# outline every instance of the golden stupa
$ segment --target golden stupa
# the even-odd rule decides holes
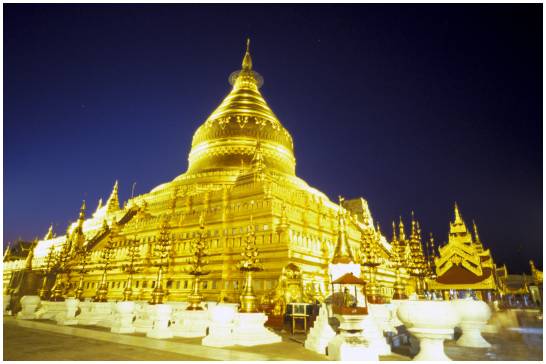
[[[338,204],[296,176],[293,140],[259,92],[264,79],[254,71],[248,42],[241,69],[230,74],[231,91],[194,134],[186,172],[144,194],[131,198],[120,207],[117,180],[105,204],[100,199],[94,212],[89,214],[84,203],[75,222],[69,225],[64,235],[55,236],[51,227],[44,238],[36,241],[21,255],[8,251],[4,256],[4,290],[15,296],[55,290],[57,295],[76,295],[81,298],[122,299],[129,282],[133,299],[148,300],[158,296],[157,287],[164,288],[166,301],[178,301],[201,295],[205,300],[237,302],[243,289],[243,274],[238,267],[250,230],[260,256],[260,270],[253,275],[253,288],[261,304],[275,306],[275,312],[283,312],[289,302],[320,302],[331,293],[329,264],[361,264],[363,278],[373,280],[373,297],[390,301],[396,281],[398,295],[408,295],[434,271],[423,257],[419,223],[412,220],[412,234],[406,238],[402,221],[390,244],[375,223],[365,198],[341,199]],[[191,270],[196,239],[207,248],[207,259],[199,262],[206,274],[195,280]],[[50,270],[52,256],[62,256],[62,269]],[[82,251],[90,251],[87,261],[82,259]],[[103,269],[105,256],[109,257],[108,270]],[[199,292],[192,287],[193,282],[200,282]]]

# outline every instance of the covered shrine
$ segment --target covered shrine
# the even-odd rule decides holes
[[[428,280],[428,290],[441,291],[446,299],[455,298],[461,290],[465,292],[474,291],[481,299],[492,300],[492,294],[497,293],[497,286],[495,278],[495,265],[489,249],[485,249],[479,237],[477,228],[475,223],[473,224],[474,234],[469,231],[460,214],[457,204],[455,204],[454,221],[450,223],[450,228],[447,244],[438,248],[439,256],[434,258],[434,264],[437,278]]]

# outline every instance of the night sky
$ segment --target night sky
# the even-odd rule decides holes
[[[339,194],[349,198],[361,196],[368,200],[373,215],[390,240],[392,220],[401,216],[407,221],[413,208],[426,238],[431,230],[439,243],[446,240],[455,200],[469,228],[475,218],[485,247],[490,248],[497,264],[507,263],[510,273],[529,271],[528,259],[533,258],[541,270],[543,250],[542,203],[542,4],[468,5],[230,5],[38,5],[4,4],[4,245],[20,237],[27,239],[44,235],[52,222],[57,234],[63,234],[69,221],[75,221],[83,198],[88,202],[88,213],[95,210],[99,197],[107,198],[116,179],[120,180],[120,200],[130,198],[132,183],[136,181],[135,194],[144,193],[186,171],[192,135],[230,90],[227,78],[231,72],[240,68],[246,37],[250,36],[254,67],[266,80],[261,92],[294,139],[298,175],[336,201]]]

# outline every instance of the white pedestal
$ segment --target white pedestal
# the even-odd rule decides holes
[[[171,317],[172,307],[166,304],[157,304],[152,306],[155,312],[155,317],[152,329],[147,332],[146,336],[150,338],[161,339],[165,339],[172,338],[173,334],[169,326],[169,321]]]
[[[402,326],[405,324],[399,320],[398,317],[397,312],[398,308],[402,303],[408,301],[406,300],[391,300],[391,303],[389,304],[388,305],[390,312],[389,325],[396,329],[397,327]]]
[[[363,330],[362,335],[364,339],[368,342],[368,347],[371,349],[376,351],[378,355],[391,355],[391,349],[377,323],[372,316],[368,315],[362,320],[361,326]]]
[[[420,351],[413,360],[422,360],[441,361],[450,360],[444,352],[443,340],[452,338],[454,331],[454,327],[458,325],[460,321],[460,317],[458,312],[450,302],[446,301],[429,301],[409,300],[400,304],[397,311],[398,317],[406,326],[409,332],[413,334],[420,342]]]
[[[170,301],[164,302],[172,307],[172,316],[176,315],[178,312],[185,311],[189,304],[188,302],[182,302]]]
[[[489,323],[485,325],[481,330],[482,333],[488,333],[495,334],[499,333],[500,329],[500,328],[497,324],[493,323]]]
[[[459,325],[462,330],[462,336],[457,340],[456,345],[466,347],[481,348],[488,348],[492,345],[484,339],[481,333],[487,323],[481,322],[464,321]]]
[[[23,296],[20,301],[22,306],[22,310],[17,314],[17,319],[28,320],[37,319],[36,313],[41,301],[39,296]]]
[[[80,309],[80,313],[77,317],[78,323],[78,325],[91,325],[88,322],[92,316],[93,307],[92,302],[86,301],[82,302],[81,301],[79,307]]]
[[[209,334],[202,339],[201,343],[203,346],[218,347],[234,346],[235,344],[232,333],[233,333],[234,323],[224,323],[226,324],[218,323],[214,323],[209,326]]]
[[[51,320],[55,320],[57,316],[61,314],[65,311],[66,307],[65,308],[65,303],[61,301],[57,302],[51,301],[42,301],[40,307],[36,313],[36,318],[40,319]]]
[[[66,310],[61,314],[56,316],[56,320],[58,325],[77,325],[78,321],[76,318],[76,312],[78,308],[79,300],[75,298],[68,298],[64,301]]]
[[[329,324],[328,321],[328,312],[325,304],[323,303],[320,309],[319,314],[316,319],[312,328],[311,328],[304,344],[304,347],[309,350],[316,352],[320,354],[326,355],[326,351],[328,344],[336,335],[336,334]]]
[[[178,312],[174,319],[174,323],[171,328],[174,336],[179,337],[192,338],[207,336],[207,329],[210,325],[209,312],[204,310],[200,311],[190,311],[186,310]]]
[[[11,313],[9,309],[8,311],[7,309],[10,303],[11,297],[11,295],[3,295],[3,315],[8,315]]]
[[[412,359],[415,361],[452,361],[444,352],[444,340],[453,338],[453,329],[449,330],[441,329],[409,328],[408,331],[418,338],[420,346],[420,352]]]
[[[155,311],[152,305],[147,304],[149,303],[136,303],[135,315],[136,317],[133,323],[134,329],[135,327],[135,332],[140,333],[146,333],[152,329],[155,316]]]
[[[459,326],[462,330],[462,336],[457,340],[456,344],[460,346],[478,348],[488,348],[492,346],[484,339],[481,334],[491,316],[491,310],[485,302],[468,298],[466,299],[455,300],[451,302],[461,317],[461,322]]]
[[[133,325],[133,320],[135,307],[135,303],[131,301],[121,301],[116,304],[116,311],[114,317],[114,322],[112,323],[111,332],[116,333],[126,334],[135,332],[135,328]]]
[[[328,345],[328,357],[330,360],[347,361],[378,361],[379,358],[376,350],[371,348],[366,340],[362,337],[362,322],[367,315],[336,315],[340,322],[340,333],[333,338]]]
[[[361,337],[348,335],[337,335],[332,339],[328,345],[328,357],[330,360],[343,361],[379,361],[379,359],[376,352],[368,347],[368,343]]]
[[[112,307],[110,302],[86,302],[81,305],[81,313],[77,317],[78,325],[98,325],[99,323],[108,321],[112,313]],[[104,327],[104,324],[100,325]]]
[[[202,346],[223,347],[236,345],[232,334],[234,326],[234,319],[237,312],[237,304],[219,304],[209,309],[210,317],[210,321],[208,335],[202,339]]]
[[[254,346],[282,342],[282,338],[278,335],[268,330],[264,325],[267,320],[267,316],[263,313],[237,313],[234,320],[235,321],[235,325],[233,329],[233,338],[236,345],[247,346]]]
[[[110,329],[114,321],[115,312],[116,308],[116,303],[113,301],[104,302],[104,306],[97,306],[95,310],[97,314],[103,317],[95,324],[98,326]]]
[[[393,325],[392,314],[392,308],[390,304],[368,304],[368,310],[369,314],[376,322],[381,332],[391,332],[396,333],[397,331]]]

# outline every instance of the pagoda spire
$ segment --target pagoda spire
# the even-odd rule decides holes
[[[399,220],[399,241],[403,243],[406,239],[404,228],[403,220],[402,219],[400,215]]]
[[[102,206],[103,203],[102,198],[99,198],[98,204],[96,209],[95,212],[95,213],[98,212],[98,211]]]
[[[25,269],[30,270],[32,270],[32,261],[34,257],[34,250],[36,247],[38,243],[38,238],[35,238],[32,242],[31,246],[29,247],[29,251],[27,256],[25,260]]]
[[[53,230],[53,225],[52,223],[49,227],[49,228],[46,234],[43,239],[44,240],[49,240],[53,238],[54,237]]]
[[[86,205],[85,200],[83,200],[82,205],[81,204],[78,220],[78,226],[80,227],[82,226],[85,219],[85,215]]]
[[[457,203],[455,201],[454,208],[454,221],[450,223],[450,236],[456,236],[458,235],[463,236],[467,236],[468,238],[465,244],[472,244],[472,238],[468,229],[460,213],[459,208]]]
[[[414,213],[415,212],[411,211],[411,231],[410,236],[414,237],[417,233],[417,225],[416,221],[414,217]]]
[[[118,188],[118,180],[116,180],[109,198],[108,199],[106,204],[107,208],[107,213],[109,213],[114,212],[119,210]]]
[[[392,243],[396,243],[398,241],[396,233],[396,224],[394,220],[393,219],[392,226],[393,230],[392,237]]]
[[[341,263],[355,263],[355,260],[347,240],[346,231],[346,226],[345,224],[343,204],[344,198],[339,195],[338,225],[338,235],[336,245],[334,249],[334,254],[332,260],[332,264]]]
[[[455,202],[454,207],[454,211],[455,219],[454,224],[462,224],[464,223],[461,217],[457,203],[458,202]]]

